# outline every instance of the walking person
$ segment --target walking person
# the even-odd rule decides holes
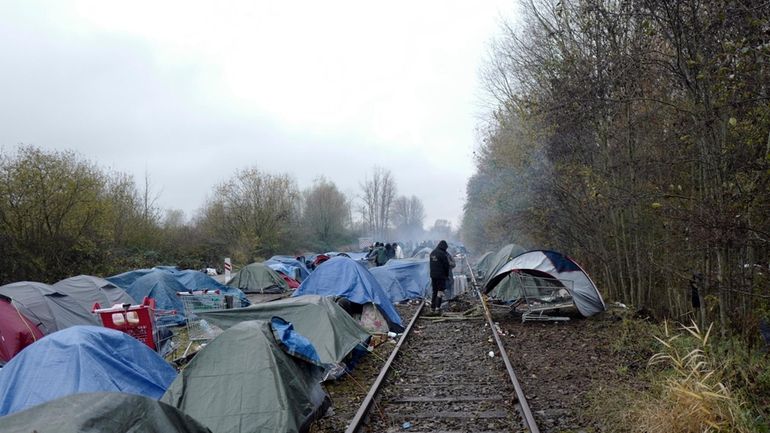
[[[440,308],[446,285],[451,270],[447,251],[448,245],[445,240],[441,240],[436,247],[430,254],[430,275],[432,287],[432,295],[431,308],[432,312],[440,314]]]

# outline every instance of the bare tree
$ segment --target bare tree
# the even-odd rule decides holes
[[[334,183],[322,177],[315,181],[314,185],[304,192],[303,215],[303,225],[309,232],[309,236],[312,243],[325,250],[333,249],[343,243],[348,232],[351,220],[350,209],[350,204],[347,198],[337,187]]]
[[[371,178],[367,177],[361,185],[363,192],[362,198],[363,204],[360,210],[365,227],[375,238],[382,239],[387,237],[390,226],[391,210],[391,206],[396,194],[396,184],[391,172],[384,168],[375,166]]]
[[[417,239],[421,234],[423,230],[423,224],[425,216],[424,206],[419,198],[413,195],[412,197],[400,196],[394,201],[392,207],[392,216],[395,228],[399,238],[412,239]]]

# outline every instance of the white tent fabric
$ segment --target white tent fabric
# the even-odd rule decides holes
[[[600,293],[593,282],[584,270],[575,262],[567,256],[557,252],[542,250],[535,250],[518,255],[503,266],[487,283],[484,292],[489,293],[495,286],[514,270],[534,270],[544,272],[557,279],[572,282],[571,287],[567,287],[579,312],[584,316],[588,317],[605,310],[605,305]]]

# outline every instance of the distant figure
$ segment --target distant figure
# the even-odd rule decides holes
[[[386,263],[391,259],[395,258],[396,255],[394,246],[392,244],[388,243],[385,245],[386,259]]]
[[[397,259],[403,259],[404,257],[404,253],[402,248],[399,243],[395,243],[394,241],[395,257]]]
[[[378,244],[380,245],[375,248],[376,257],[375,260],[375,266],[380,266],[384,265],[387,261],[388,260],[387,253],[385,246],[381,243]]]
[[[456,264],[453,255],[448,251],[446,251],[447,258],[449,263],[449,269],[446,287],[445,291],[449,297],[454,297],[454,281],[452,268],[453,270],[456,266]]]
[[[448,246],[445,240],[441,240],[436,248],[430,254],[430,275],[432,286],[432,294],[431,309],[433,313],[440,313],[440,308],[447,281],[450,275],[451,271],[447,250]]]

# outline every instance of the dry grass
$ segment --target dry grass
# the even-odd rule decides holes
[[[742,404],[723,383],[721,370],[715,365],[709,353],[709,341],[711,327],[704,332],[694,323],[689,326],[682,326],[683,333],[671,335],[666,325],[663,339],[655,337],[662,346],[662,350],[651,357],[649,364],[664,366],[671,373],[666,375],[658,394],[643,399],[637,407],[637,431],[651,433],[749,432],[742,418]]]

